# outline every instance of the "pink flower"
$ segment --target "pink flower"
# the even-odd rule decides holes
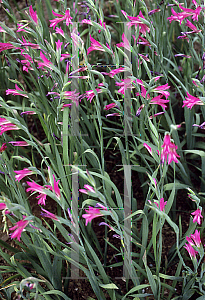
[[[200,30],[198,30],[196,26],[194,26],[187,18],[186,23],[185,25],[189,27],[192,31],[193,32],[188,32],[191,33],[198,33],[202,31]],[[188,33],[187,31],[186,34],[188,34]]]
[[[163,149],[161,153],[161,157],[162,163],[166,160],[167,162],[167,155],[168,157],[168,164],[169,164],[173,161],[177,163],[178,163],[177,157],[181,157],[176,153],[177,148],[178,148],[175,144],[171,142],[170,135],[168,134],[166,134],[164,138],[164,142],[162,146]]]
[[[10,213],[7,208],[6,204],[3,202],[1,203],[0,204],[0,210],[6,210],[4,212],[5,214],[9,214]]]
[[[37,13],[36,11],[35,13],[32,7],[32,4],[29,8],[29,13],[33,21],[37,24],[38,24],[38,20]]]
[[[113,108],[117,106],[117,104],[116,103],[112,103],[107,105],[106,105],[104,109],[104,110],[108,110]]]
[[[180,22],[180,26],[182,22],[186,17],[193,15],[191,14],[193,13],[184,12],[180,13],[176,13],[172,7],[171,10],[171,11],[173,15],[172,16],[167,18],[171,24],[172,21],[176,21]]]
[[[41,52],[40,51],[40,56],[43,61],[44,62],[38,62],[38,66],[41,67],[45,66],[51,69],[52,62],[47,59],[45,55]]]
[[[8,142],[10,143],[14,146],[30,146],[27,142],[23,141],[10,141],[12,142]]]
[[[121,68],[118,68],[109,72],[110,73],[102,72],[103,75],[107,75],[112,78],[117,74],[121,72],[125,72],[125,68],[123,67],[119,67]]]
[[[191,95],[187,92],[187,97],[184,98],[187,99],[183,101],[183,105],[182,108],[186,106],[186,107],[191,109],[194,105],[204,105],[204,103],[198,98]]]
[[[184,248],[188,251],[189,254],[191,259],[195,258],[194,259],[196,258],[196,254],[198,254],[198,251],[194,250],[190,244],[188,243],[189,244],[185,244]]]
[[[81,24],[87,24],[92,25],[92,22],[91,21],[87,19],[83,19],[81,22]]]
[[[197,222],[200,226],[201,223],[201,219],[199,218],[203,218],[202,213],[201,215],[201,211],[202,210],[198,209],[197,210],[192,213],[190,213],[194,216],[193,221],[193,223]]]
[[[150,104],[158,104],[159,105],[165,109],[167,106],[164,104],[170,101],[169,100],[163,99],[162,100],[163,95],[158,95],[160,96],[157,96],[151,99]]]
[[[10,123],[10,121],[9,121],[5,118],[0,117],[0,126]]]
[[[30,192],[39,192],[39,196],[35,197],[38,199],[39,199],[38,204],[45,205],[46,196],[45,191],[44,193],[45,188],[39,185],[35,182],[34,181],[32,182],[27,182],[29,181],[25,182],[31,187],[29,188],[28,189],[27,187],[26,192],[32,191]]]
[[[131,22],[130,22],[127,24],[128,28],[129,28],[134,25],[135,25],[136,30],[139,25],[140,30],[139,28],[139,33],[143,33],[141,34],[146,35],[146,32],[150,33],[150,28],[140,20],[140,18],[145,19],[145,18],[142,13],[141,11],[140,11],[138,16],[136,17],[127,16],[128,18]]]
[[[152,156],[152,148],[145,143],[143,145],[148,151]]]
[[[92,90],[90,90],[85,92],[85,96],[87,99],[87,101],[90,100],[90,104],[93,99],[95,95],[94,91]],[[104,91],[102,89],[98,88],[96,88],[97,93],[101,93]]]
[[[65,38],[64,31],[60,28],[62,27],[58,28],[60,27],[56,27],[56,33],[60,34],[61,35]]]
[[[160,211],[165,211],[165,206],[167,203],[167,201],[164,202],[164,198],[161,198],[160,201],[160,206],[157,202],[153,202],[158,206],[156,207],[160,208]]]
[[[167,84],[160,86],[157,87],[153,89],[153,92],[159,93],[163,95],[164,97],[165,95],[166,100],[169,96],[171,94],[167,91],[165,91],[171,87],[167,85],[169,84],[167,82]]]
[[[147,93],[146,88],[145,90],[144,86],[141,85],[141,90],[141,96],[146,99],[150,99],[150,95],[148,94]],[[136,93],[136,96],[139,96],[140,94],[138,93]]]
[[[100,210],[101,209],[90,207],[92,206],[89,206],[89,210],[86,210],[85,208],[85,210],[87,214],[83,214],[82,217],[86,219],[86,225],[85,223],[86,227],[89,221],[90,223],[94,218],[102,216],[102,214]]]
[[[63,43],[62,41],[61,43],[59,39],[56,43],[56,49],[57,51],[61,50],[61,47]]]
[[[19,129],[15,124],[9,123],[8,124],[2,125],[0,131],[1,129],[0,133],[0,137],[4,132],[11,130],[19,130]]]
[[[195,21],[197,20],[198,22],[198,17],[202,9],[199,5],[195,10],[182,7],[179,3],[179,5],[180,9],[184,11],[186,13],[190,15],[192,15],[192,19]]]
[[[196,229],[194,234],[191,234],[190,237],[194,242],[197,247],[200,248],[201,242],[200,235],[200,231],[199,231]],[[188,242],[191,244],[191,241]],[[186,238],[188,238],[187,236]]]
[[[18,182],[26,176],[33,174],[33,173],[35,173],[27,168],[22,169],[24,170],[13,171],[18,175],[15,175],[16,181],[18,181]]]
[[[60,22],[64,20],[66,20],[66,25],[69,26],[69,24],[72,24],[72,20],[71,22],[72,17],[70,15],[70,11],[68,8],[65,13],[65,15],[56,13],[53,11],[52,10],[53,15],[58,17],[60,17],[52,20],[49,20],[50,23],[51,21],[50,27],[54,27],[52,28],[55,29],[56,25]]]
[[[115,116],[120,116],[120,113],[114,113],[110,114],[108,114],[107,113],[106,118],[108,117]]]
[[[120,80],[123,82],[118,83],[117,81],[116,84],[117,86],[121,86],[121,88],[117,91],[120,93],[124,95],[125,90],[127,90],[129,88],[133,89],[134,87],[132,86],[132,82],[136,82],[129,78],[125,78],[127,79],[122,80],[124,79]]]
[[[89,193],[86,191],[89,191],[93,193],[95,193],[95,192],[94,188],[87,184],[85,184],[84,187],[84,189],[79,189],[79,193],[80,192],[87,194]]]
[[[24,229],[29,223],[30,221],[23,220],[27,217],[25,216],[24,215],[22,220],[17,222],[16,225],[9,229],[10,230],[15,230],[11,235],[11,239],[16,238],[20,241],[21,235],[21,234]]]
[[[59,219],[55,216],[57,215],[55,215],[52,213],[51,213],[48,211],[42,208],[40,209],[46,213],[42,213],[41,211],[41,216],[46,217],[47,217],[54,220],[59,221]]]
[[[18,86],[19,85],[15,84],[16,91],[15,89],[10,89],[6,90],[6,95],[13,94],[11,95],[17,96],[15,95],[20,95],[24,97],[28,98],[28,95],[26,95],[25,91],[21,90]]]
[[[60,181],[59,179],[57,182],[56,182],[54,174],[53,175],[54,187],[54,191],[57,198],[60,199],[61,195],[60,190],[58,186],[58,185]],[[51,191],[53,192],[53,189],[51,185]],[[45,186],[49,188],[50,186]]]
[[[10,43],[0,43],[0,52],[6,50],[14,48],[17,48],[14,46]]]
[[[101,44],[93,38],[92,39],[91,34],[90,36],[91,45],[87,50],[87,55],[92,51],[96,50],[105,52],[105,51]]]
[[[6,150],[7,146],[6,147],[6,143],[3,143],[0,149],[0,153],[1,153]]]
[[[131,51],[131,47],[127,38],[126,38],[124,33],[123,32],[122,37],[123,42],[116,44],[117,47],[123,47],[130,51]]]

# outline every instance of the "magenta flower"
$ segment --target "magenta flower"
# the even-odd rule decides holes
[[[196,258],[196,254],[198,254],[198,250],[197,252],[196,250],[192,248],[192,246],[188,243],[189,244],[185,244],[184,248],[188,251],[189,254],[191,259],[195,258],[194,259]]]
[[[41,69],[41,67],[45,66],[51,69],[52,69],[51,66],[52,64],[53,66],[52,62],[47,59],[45,55],[41,52],[40,51],[40,56],[43,61],[44,62],[40,62],[39,60],[38,65]]]
[[[29,223],[30,221],[23,220],[27,217],[25,216],[24,215],[22,220],[17,222],[16,225],[9,229],[10,230],[15,230],[11,235],[11,239],[16,238],[20,241],[21,235],[21,234],[24,229]]]
[[[70,11],[68,8],[65,13],[65,15],[56,13],[53,11],[52,10],[53,15],[58,17],[60,17],[52,20],[49,20],[50,23],[51,21],[50,27],[54,27],[52,28],[55,29],[56,25],[60,22],[64,20],[66,20],[66,25],[69,26],[69,24],[72,24],[72,20],[71,22],[72,17],[70,15]]]
[[[52,213],[51,213],[48,211],[42,208],[41,207],[42,211],[46,212],[44,213],[41,212],[41,216],[49,218],[54,220],[59,221],[59,219],[55,216],[57,215],[55,215]]]
[[[37,26],[38,22],[37,12],[34,12],[33,7],[32,9],[32,4],[29,8],[29,13],[32,19],[36,24]]]
[[[183,101],[183,105],[182,108],[186,106],[186,107],[191,109],[194,105],[204,105],[204,103],[198,98],[191,95],[187,92],[187,97],[184,98],[187,99]]]
[[[119,67],[121,68],[118,68],[109,72],[109,73],[104,72],[100,72],[104,75],[107,75],[112,78],[114,78],[115,75],[121,72],[125,72],[125,68],[123,67]]]
[[[5,118],[0,117],[0,126],[10,123],[10,121],[9,121]]]
[[[30,146],[27,142],[23,141],[10,141],[12,142],[8,142],[10,143],[14,146]]]
[[[149,145],[148,147],[148,144],[144,143],[143,145],[148,151],[152,156],[152,149]]]
[[[166,134],[164,138],[164,142],[162,146],[163,149],[161,153],[161,159],[163,164],[166,159],[167,162],[167,155],[168,157],[168,164],[169,164],[173,161],[177,163],[178,163],[177,157],[181,157],[176,153],[177,148],[178,148],[175,144],[171,142],[170,135],[168,134]]]
[[[189,20],[186,20],[186,24],[185,25],[189,27],[192,31],[193,32],[187,32],[184,34],[194,33],[198,33],[202,31],[200,30],[198,30],[196,26],[192,24]]]
[[[141,85],[141,94],[137,93],[136,92],[136,96],[142,95],[141,96],[146,99],[150,99],[150,95],[148,94],[147,93],[147,92],[143,85]]]
[[[18,181],[18,182],[26,176],[33,174],[33,173],[35,173],[27,168],[22,169],[24,170],[13,171],[18,175],[15,175],[16,181]]]
[[[125,90],[127,90],[129,88],[134,89],[132,88],[136,88],[132,86],[132,82],[136,82],[129,78],[125,78],[127,79],[122,80],[124,79],[120,80],[123,82],[118,83],[120,82],[116,82],[117,87],[118,86],[122,86],[121,87],[118,91],[120,93],[124,95]]]
[[[92,51],[96,50],[105,52],[105,51],[101,44],[93,38],[92,38],[90,34],[91,45],[87,50],[87,55]]]
[[[138,16],[136,17],[127,16],[128,18],[131,22],[130,22],[127,24],[128,28],[129,28],[134,25],[135,25],[136,30],[139,25],[139,33],[143,33],[141,34],[146,35],[146,32],[150,33],[150,28],[140,20],[140,18],[145,19],[145,18],[142,13],[141,11],[140,11]]]
[[[56,182],[54,174],[53,173],[54,188],[54,192],[57,198],[60,199],[61,195],[60,190],[58,186],[58,185],[60,181],[59,179],[57,182]],[[52,193],[53,191],[53,190],[52,186],[47,185],[46,187],[50,189],[51,189]]]
[[[95,193],[95,192],[94,188],[87,184],[85,184],[84,187],[84,189],[79,189],[79,193],[80,192],[87,194],[88,194],[88,191]]]
[[[112,103],[107,105],[106,105],[104,109],[104,110],[108,110],[113,108],[117,106],[117,104],[116,103]]]
[[[0,131],[1,129],[0,133],[0,137],[4,132],[8,131],[13,130],[19,130],[19,129],[15,124],[9,123],[8,124],[2,125]]]
[[[168,107],[164,104],[166,103],[170,102],[168,101],[170,100],[162,99],[163,95],[158,95],[160,96],[157,96],[151,99],[150,104],[155,104],[160,105],[163,109],[164,107],[164,109]]]
[[[192,19],[195,21],[197,20],[198,22],[198,17],[202,9],[199,5],[195,10],[182,7],[179,3],[179,5],[180,9],[184,11],[182,12],[188,13],[186,14],[192,15]]]
[[[0,153],[1,153],[6,150],[7,146],[6,147],[6,143],[3,143],[0,149]]]
[[[0,210],[5,210],[5,212],[3,213],[8,214],[10,213],[7,208],[6,204],[3,202],[1,203],[0,204]]]
[[[92,25],[92,22],[91,21],[87,19],[83,19],[81,22],[81,24],[87,24]]]
[[[57,51],[61,50],[61,47],[63,43],[62,41],[61,43],[59,39],[56,43],[56,49]]]
[[[34,181],[32,182],[27,182],[29,181],[25,182],[31,187],[29,188],[28,189],[27,187],[26,192],[32,191],[30,192],[38,192],[39,194],[40,195],[35,198],[39,199],[38,202],[39,206],[41,203],[41,205],[45,205],[46,195],[44,191],[45,189],[44,187],[39,185],[35,182]]]
[[[58,28],[60,27],[56,27],[56,33],[57,33],[61,35],[65,38],[65,36],[64,31],[60,28],[62,27]]]
[[[88,102],[88,100],[90,100],[90,104],[93,99],[95,95],[94,91],[92,90],[88,90],[90,91],[86,91],[84,95],[84,97],[86,97]],[[96,88],[97,93],[101,93],[104,91],[102,89],[98,88]]]
[[[157,87],[153,89],[153,92],[159,93],[163,95],[164,97],[165,95],[166,100],[169,96],[171,94],[167,91],[165,91],[171,87],[167,85],[169,84],[167,82],[167,84],[160,86]]]
[[[100,210],[101,209],[91,207],[90,205],[88,210],[85,209],[85,210],[87,214],[83,214],[82,217],[86,219],[86,225],[85,223],[86,227],[89,221],[90,223],[94,218],[102,216],[102,214]]]
[[[200,231],[199,231],[196,229],[194,234],[191,234],[190,237],[186,237],[187,241],[191,244],[189,245],[195,245],[199,248],[200,248],[201,242],[200,235]]]
[[[160,208],[160,211],[165,211],[165,206],[167,203],[167,201],[164,202],[164,198],[161,198],[160,201],[160,206],[157,202],[153,202],[158,206],[156,207]]]
[[[202,213],[201,215],[201,211],[202,210],[198,209],[197,210],[192,213],[190,213],[194,216],[193,221],[193,223],[197,222],[200,226],[201,223],[201,219],[199,218],[203,218]]]
[[[172,7],[171,10],[171,11],[173,15],[167,18],[171,24],[172,21],[176,21],[180,22],[180,26],[182,22],[186,17],[193,15],[191,14],[193,13],[184,12],[180,13],[176,13]]]
[[[131,51],[131,47],[127,38],[126,38],[124,33],[123,32],[122,37],[123,42],[116,44],[117,47],[123,47],[130,51]]]
[[[108,114],[107,113],[106,118],[108,117],[115,116],[120,116],[120,113],[114,113],[110,114]]]
[[[16,47],[14,46],[10,43],[0,43],[0,52],[6,50],[11,49]]]
[[[11,95],[17,96],[15,95],[20,95],[24,97],[28,97],[27,98],[29,97],[24,93],[26,92],[22,90],[17,86],[19,85],[15,84],[16,91],[15,89],[10,89],[6,90],[6,95],[13,94]]]

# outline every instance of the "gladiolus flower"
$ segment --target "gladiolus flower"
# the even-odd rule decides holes
[[[19,130],[19,129],[15,124],[9,123],[8,124],[2,125],[0,131],[1,129],[0,133],[0,137],[4,132],[11,130]]]
[[[203,218],[202,213],[201,215],[201,211],[202,210],[198,209],[197,210],[192,213],[190,213],[194,216],[193,221],[193,223],[197,222],[200,226],[201,223],[201,219],[199,218]]]
[[[191,95],[187,92],[187,97],[184,98],[187,99],[183,101],[183,105],[182,108],[186,106],[186,107],[191,109],[194,105],[204,105],[204,103],[198,98]]]
[[[127,79],[122,80],[124,79],[120,80],[123,82],[118,83],[120,82],[116,82],[117,87],[118,86],[122,86],[121,87],[118,91],[120,93],[124,95],[126,89],[127,90],[129,88],[134,89],[132,88],[136,88],[132,86],[132,82],[136,82],[129,78],[125,78]]]
[[[32,4],[29,8],[29,13],[33,21],[37,24],[38,24],[38,20],[37,13],[36,11],[35,13],[32,7]]]
[[[188,243],[189,244],[185,244],[184,248],[188,251],[189,254],[191,259],[195,258],[194,259],[196,258],[196,254],[198,254],[198,250],[197,252],[196,250],[192,248],[192,246]]]
[[[6,204],[3,202],[1,203],[0,204],[0,210],[4,210],[5,215],[6,214],[9,214],[10,213],[7,208]]]
[[[8,142],[10,143],[14,146],[30,146],[27,142],[23,141],[10,141],[12,142]]]
[[[196,229],[194,234],[191,234],[190,237],[186,237],[187,240],[191,245],[195,243],[195,245],[199,248],[200,248],[201,242],[200,235],[200,231],[199,231]],[[193,239],[194,243],[192,241]]]
[[[1,118],[0,116],[0,126],[10,123],[10,121],[9,121],[5,118]]]
[[[15,230],[11,235],[11,239],[16,238],[20,241],[21,235],[21,234],[24,229],[29,223],[30,221],[23,220],[27,217],[25,216],[24,215],[22,220],[17,222],[16,225],[9,229],[10,230]]]
[[[166,134],[164,138],[164,142],[162,146],[163,149],[161,153],[161,157],[162,163],[166,160],[167,162],[167,155],[168,157],[168,164],[169,164],[173,161],[177,163],[178,163],[177,157],[181,157],[176,153],[177,148],[178,148],[175,144],[171,142],[170,135],[168,134]]]
[[[91,45],[87,50],[87,55],[92,51],[96,50],[105,52],[105,51],[101,44],[93,38],[92,39],[91,34],[90,36]]]
[[[6,150],[7,146],[6,147],[6,143],[3,143],[0,149],[0,153],[1,153]]]
[[[165,206],[167,203],[167,201],[164,202],[164,198],[161,198],[160,201],[160,206],[157,202],[153,202],[158,206],[156,207],[160,208],[160,211],[164,211],[165,210]]]
[[[6,50],[11,49],[16,47],[14,46],[10,43],[0,43],[0,52]]]
[[[86,225],[85,223],[86,227],[89,221],[90,223],[94,218],[102,216],[102,214],[100,210],[101,209],[91,207],[90,205],[88,210],[85,209],[85,210],[87,214],[83,214],[82,217],[86,219]]]
[[[127,38],[126,38],[124,33],[123,32],[122,37],[123,42],[116,44],[117,47],[123,47],[130,51],[131,51],[131,47]]]
[[[90,100],[90,104],[93,98],[94,98],[95,94],[93,90],[90,90],[85,92],[84,97],[88,98],[87,99],[87,101]],[[97,93],[101,93],[104,91],[102,89],[98,88],[96,88]]]
[[[112,103],[107,105],[106,105],[104,109],[104,110],[108,110],[113,108],[117,106],[117,104],[116,103]]]
[[[61,50],[61,47],[63,43],[62,41],[61,43],[59,39],[56,43],[56,49],[57,51]]]
[[[45,55],[41,52],[40,51],[40,56],[43,61],[44,62],[38,62],[38,66],[41,67],[45,66],[51,69],[53,68],[51,68],[52,62],[47,59]]]
[[[152,148],[145,143],[143,145],[148,151],[152,156]]]
[[[143,33],[141,34],[146,35],[146,32],[150,33],[150,28],[140,20],[140,18],[145,19],[145,18],[142,13],[141,11],[140,11],[138,16],[136,17],[127,16],[128,18],[131,22],[130,22],[127,24],[128,28],[129,28],[134,25],[135,25],[136,30],[138,25],[139,27],[139,33]]]
[[[87,194],[88,194],[87,190],[88,191],[95,193],[95,192],[94,188],[87,184],[85,184],[84,187],[84,189],[79,189],[79,193],[80,192]]]
[[[24,168],[23,170],[13,171],[18,175],[15,175],[16,181],[18,181],[18,182],[26,176],[28,176],[34,173],[34,172],[28,169],[29,168]]]
[[[121,72],[125,72],[125,68],[123,67],[119,67],[121,68],[118,68],[109,72],[109,73],[104,72],[100,72],[104,75],[107,75],[112,78],[114,78],[115,75]]]
[[[60,17],[52,20],[49,20],[50,23],[51,21],[50,27],[54,27],[52,28],[55,29],[56,25],[60,22],[64,20],[66,20],[66,25],[69,26],[69,24],[72,24],[72,20],[71,22],[72,17],[70,15],[70,11],[68,8],[65,13],[65,15],[56,13],[53,11],[52,10],[53,15],[58,17]]]
[[[28,99],[28,97],[23,90],[20,89],[16,83],[15,86],[16,90],[14,89],[10,89],[6,90],[6,95],[13,94],[11,95],[17,96],[15,95],[20,95],[24,97],[27,97]],[[21,93],[22,92],[24,93]]]
[[[165,109],[167,106],[164,104],[166,103],[170,102],[168,101],[170,100],[162,99],[163,95],[158,95],[160,96],[157,96],[151,99],[150,104],[155,104],[159,105]]]
[[[57,198],[60,199],[61,196],[59,187],[58,186],[58,185],[60,181],[59,179],[57,182],[56,182],[54,174],[53,173],[54,188],[54,190],[53,190],[52,186],[47,185],[49,186],[45,186],[49,188],[50,188],[52,192],[54,191],[54,193],[55,193]]]
[[[44,193],[45,188],[39,185],[35,182],[34,181],[32,182],[27,182],[29,181],[25,182],[31,187],[29,188],[28,189],[27,187],[26,192],[32,191],[30,192],[39,192],[39,196],[36,197],[38,200],[39,198],[38,203],[38,204],[45,205],[46,196],[45,191]]]

